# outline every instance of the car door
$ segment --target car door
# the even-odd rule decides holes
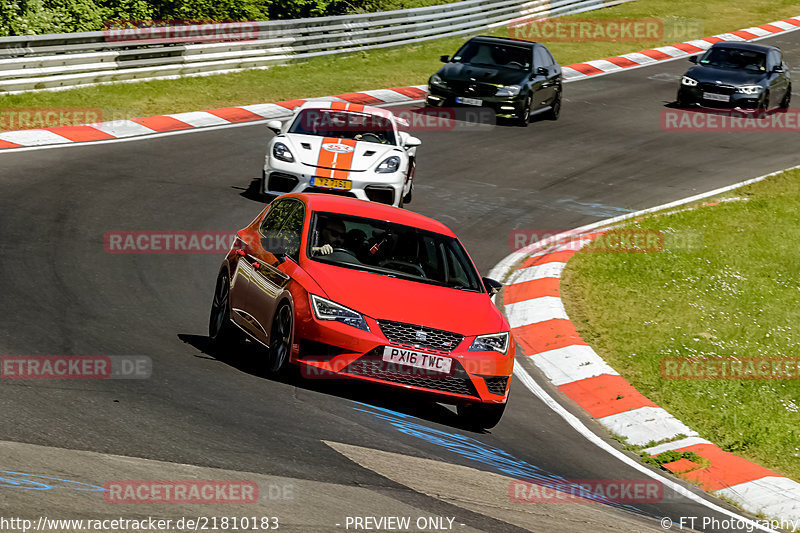
[[[251,291],[252,263],[255,259],[251,254],[251,248],[248,244],[252,239],[248,238],[247,229],[238,231],[234,245],[239,255],[230,279],[230,297],[231,319],[241,327],[252,333],[256,327],[248,311],[248,299]]]
[[[550,52],[545,46],[540,46],[547,62],[548,74],[548,82],[553,88],[553,97],[561,90],[562,70],[559,64],[555,60]]]
[[[556,95],[560,73],[548,51],[541,44],[534,47],[534,74],[535,78],[538,82],[538,87],[537,92],[534,96],[535,108],[539,109],[550,105]]]
[[[532,71],[530,76],[531,82],[531,91],[532,103],[531,110],[535,111],[542,108],[546,104],[544,103],[547,99],[548,88],[546,85],[546,78],[539,69],[543,66],[543,59],[538,46],[534,46],[532,53]]]
[[[789,87],[787,73],[785,70],[783,59],[780,52],[776,50],[772,50],[768,53],[767,68],[770,91],[770,107],[779,105],[783,99]]]
[[[300,244],[303,231],[305,215],[305,206],[300,199],[288,198],[279,201],[278,205],[272,207],[259,228],[260,238],[252,247],[250,289],[248,296],[248,312],[257,326],[254,333],[260,341],[268,345],[272,322],[278,304],[288,290],[287,286],[291,280],[291,274],[299,258]]]
[[[535,53],[542,67],[546,69],[545,80],[542,85],[542,89],[544,96],[543,105],[548,106],[552,104],[559,90],[561,79],[561,68],[545,46],[538,45]]]

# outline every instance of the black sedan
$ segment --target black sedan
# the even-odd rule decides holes
[[[442,55],[441,60],[446,64],[429,79],[427,102],[428,106],[478,106],[492,108],[498,117],[515,119],[520,125],[527,126],[532,115],[545,114],[551,120],[558,119],[562,98],[562,69],[544,45],[527,41],[505,38],[481,36],[470,39],[451,57]]]
[[[791,82],[789,68],[783,59],[781,50],[776,47],[740,42],[728,42],[722,41],[716,43],[698,59],[695,55],[689,59],[697,65],[690,68],[682,78],[677,97],[677,105],[682,106],[700,105],[704,107],[723,108],[764,112],[773,107],[784,109],[789,107],[791,96]]]

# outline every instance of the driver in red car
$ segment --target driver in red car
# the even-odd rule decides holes
[[[320,235],[318,241],[319,246],[312,246],[312,255],[327,255],[333,253],[334,248],[341,248],[345,245],[346,229],[344,222],[339,219],[334,219],[328,218],[321,221]]]

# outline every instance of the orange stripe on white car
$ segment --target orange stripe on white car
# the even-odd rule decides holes
[[[354,104],[339,102],[332,102],[330,109],[335,110],[343,111],[360,112],[364,112],[364,104]]]
[[[320,149],[317,164],[317,176],[325,178],[344,179],[349,179],[349,173],[352,163],[357,142],[355,140],[329,137],[324,137]]]

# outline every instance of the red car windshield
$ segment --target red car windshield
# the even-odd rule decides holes
[[[383,144],[396,144],[396,140],[392,121],[387,117],[365,113],[318,108],[310,108],[300,112],[287,132],[293,133],[358,140]]]
[[[317,212],[313,218],[310,231],[308,256],[313,260],[384,275],[464,290],[483,292],[483,287],[479,277],[460,242],[455,238],[409,226],[366,218],[330,213]]]

